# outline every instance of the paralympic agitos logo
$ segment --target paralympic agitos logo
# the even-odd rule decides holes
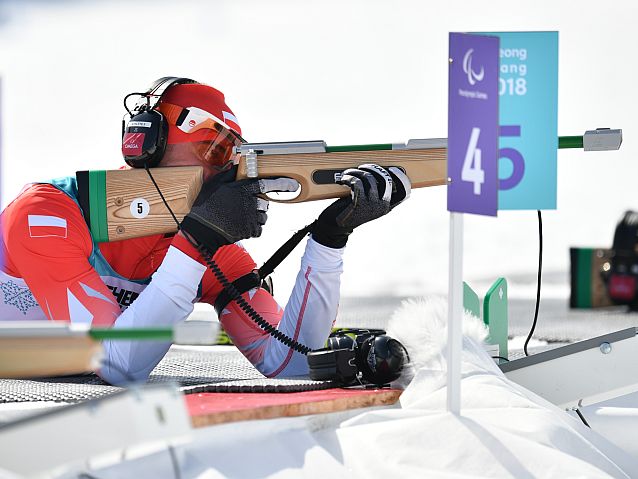
[[[465,54],[463,60],[463,70],[467,76],[469,84],[473,86],[478,82],[482,81],[484,77],[484,69],[481,65],[480,71],[476,72],[472,67],[472,61],[473,57],[474,49],[470,48]]]

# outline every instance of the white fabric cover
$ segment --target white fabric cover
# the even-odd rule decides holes
[[[309,417],[233,423],[194,431],[192,441],[177,448],[177,457],[183,478],[254,477],[298,478],[303,477],[427,477],[448,478],[509,477],[513,478],[638,477],[638,461],[566,413],[506,379],[480,344],[485,332],[480,322],[469,315],[465,319],[462,364],[462,414],[458,416],[446,412],[446,301],[435,299],[406,302],[394,316],[389,330],[409,348],[414,368],[410,373],[415,375],[401,397],[400,406]],[[123,477],[158,477],[171,473],[170,455],[164,451],[97,471],[100,478]]]

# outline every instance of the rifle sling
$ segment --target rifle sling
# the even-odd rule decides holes
[[[271,274],[274,270],[292,251],[311,230],[315,225],[317,221],[315,221],[292,235],[290,239],[285,242],[262,266],[258,271],[261,278],[265,278]]]
[[[260,286],[265,287],[264,283],[266,279],[274,270],[292,251],[312,229],[316,221],[293,234],[291,238],[284,243],[258,270],[249,273],[233,281],[232,284],[240,295],[252,289]],[[225,288],[217,297],[214,303],[214,307],[219,317],[227,304],[236,298]],[[272,290],[266,287],[267,290],[272,293]]]

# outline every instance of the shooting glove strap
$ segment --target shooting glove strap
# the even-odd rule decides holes
[[[181,223],[180,228],[193,237],[197,242],[205,247],[211,256],[222,246],[229,244],[228,240],[220,234],[198,221],[192,218],[187,215]]]
[[[352,228],[342,227],[337,225],[334,219],[335,211],[340,211],[347,207],[350,202],[350,198],[342,198],[334,203],[325,211],[318,218],[312,225],[311,233],[314,240],[326,247],[338,249],[345,247],[349,236],[352,232]]]

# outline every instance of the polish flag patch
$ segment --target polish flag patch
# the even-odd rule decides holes
[[[28,215],[29,236],[33,238],[42,237],[56,237],[67,238],[67,219],[58,217],[45,215]]]

